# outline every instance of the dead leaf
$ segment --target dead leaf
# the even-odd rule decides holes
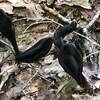
[[[35,18],[41,19],[42,17],[42,13],[44,12],[39,4],[37,4],[33,2],[30,2],[32,1],[25,3],[27,2],[22,0],[18,0],[12,1],[14,0],[8,0],[12,3],[13,7],[19,8],[20,7],[24,8],[25,7],[27,14],[26,14],[28,18],[32,18],[37,19]],[[22,11],[22,13],[23,13],[23,12]]]
[[[29,85],[29,90],[33,93],[38,92],[38,80],[35,81],[34,80],[30,86]]]
[[[48,5],[52,5],[54,2],[54,0],[46,0],[47,4]]]
[[[21,72],[17,77],[18,80],[23,81],[28,80],[30,78],[30,74],[28,70],[25,70]]]
[[[86,21],[90,21],[94,16],[96,14],[92,11],[84,10],[86,11],[81,11],[82,16],[83,16]]]
[[[13,5],[12,7],[11,3],[5,2],[7,3],[2,2],[1,4],[0,2],[0,9],[2,9],[9,14],[13,14]]]
[[[65,4],[71,6],[75,6],[73,5],[79,6],[86,9],[91,9],[91,7],[89,3],[89,0],[64,0],[66,1],[61,1],[60,4],[60,5]],[[57,2],[58,4],[60,3],[58,2]],[[59,0],[57,0],[59,1],[61,0]]]
[[[87,94],[79,95],[81,94],[75,94],[73,95],[74,99],[74,100],[96,100],[96,99],[94,99],[94,97]],[[97,100],[100,100],[98,98]]]
[[[24,4],[24,1],[22,0],[7,0],[10,2],[14,5],[17,5],[15,4],[19,5],[20,3],[20,5]]]
[[[23,94],[22,90],[23,86],[24,85],[19,85],[17,86],[16,86],[12,88],[9,89],[6,93],[6,95],[10,98],[8,99],[12,100],[10,99],[14,97],[15,98],[19,95]]]

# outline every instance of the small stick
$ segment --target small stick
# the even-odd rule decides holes
[[[24,90],[32,80],[38,73],[38,71],[36,71],[36,72],[28,81],[23,88]]]
[[[31,24],[27,27],[26,28],[23,32],[24,33],[32,26],[39,24],[47,23],[51,23],[52,22],[61,26],[63,26],[63,25],[51,19],[47,19],[49,20],[47,21],[36,22]]]
[[[94,52],[90,54],[83,58],[84,61],[86,59],[92,55],[100,53],[100,51],[95,51],[97,52]]]
[[[71,20],[66,18],[60,14],[58,14],[57,17],[63,21],[67,23],[71,23]]]
[[[86,39],[97,46],[100,47],[100,45],[96,42],[85,36],[77,32],[73,32],[80,36]]]
[[[61,20],[67,23],[71,23],[71,20],[66,18],[57,12],[52,9],[48,7],[44,4],[44,9],[48,11],[59,18]],[[100,15],[100,11],[97,11],[97,12],[93,18],[85,28],[83,28],[83,32],[86,33],[88,32],[88,30],[95,22],[99,17]],[[80,27],[79,24],[78,27]]]
[[[14,52],[13,47],[7,43],[0,39],[0,42],[5,45],[9,47],[14,54]]]
[[[96,14],[86,27],[88,29],[92,26],[99,17],[100,16],[100,12],[99,10]]]
[[[3,65],[7,59],[8,58],[10,57],[12,53],[8,54],[10,55],[6,55],[8,56],[4,58],[0,63],[0,65]]]

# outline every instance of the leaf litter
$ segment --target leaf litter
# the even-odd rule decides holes
[[[84,63],[84,69],[83,71],[84,75],[95,90],[95,93],[91,95],[85,92],[81,93],[79,88],[79,93],[76,92],[77,84],[74,79],[64,72],[60,65],[59,64],[57,58],[54,59],[55,52],[54,51],[55,47],[53,46],[52,50],[50,51],[48,55],[39,61],[39,63],[25,64],[24,63],[17,65],[15,63],[13,54],[10,52],[8,47],[1,47],[0,60],[1,62],[6,58],[2,65],[1,63],[0,65],[1,69],[0,75],[1,79],[0,87],[1,91],[0,92],[1,94],[0,99],[3,100],[11,100],[12,98],[20,100],[35,100],[33,99],[40,100],[90,100],[99,100],[100,98],[100,72],[98,66],[100,62],[99,52],[98,53],[94,53],[92,59],[93,64],[88,64],[88,63],[87,59]],[[45,18],[48,22],[48,19],[55,19],[55,16],[53,16],[49,14],[43,10],[39,3],[35,4],[35,0],[7,0],[10,2],[5,2],[5,0],[4,1],[0,3],[0,8],[4,10],[11,15],[13,14],[13,22],[15,26],[16,32],[16,36],[19,47],[22,50],[28,49],[29,47],[33,45],[40,39],[45,36],[48,36],[50,32],[54,32],[55,30],[58,26],[59,25],[55,23],[51,21],[51,22],[46,23]],[[94,0],[90,2],[87,0],[75,0],[77,1],[71,0],[57,0],[55,5],[59,5],[61,6],[60,10],[65,9],[67,9],[67,18],[74,18],[74,13],[73,15],[72,9],[74,9],[74,5],[75,5],[77,10],[78,10],[76,18],[77,19],[85,26],[83,23],[85,22],[87,24],[91,21],[94,16],[96,11],[100,6],[96,7],[97,3],[99,5],[96,0]],[[98,44],[99,42],[99,32],[95,29],[98,28],[100,23],[99,18],[98,18],[94,24],[91,26],[95,28],[94,29],[93,31],[91,28],[90,37],[90,38],[94,39]],[[98,50],[99,50],[98,46],[93,46],[94,50],[92,47],[92,53],[97,51]],[[92,8],[90,4],[92,2],[94,2],[94,5],[96,9],[90,10],[86,10]],[[11,58],[7,57],[9,53],[6,52],[9,51],[10,53],[10,57]],[[63,7],[64,3],[66,5],[64,9]],[[2,50],[6,48],[6,51]],[[58,21],[56,18],[55,22]],[[37,21],[38,23],[34,25]],[[64,14],[64,11],[61,12]],[[43,22],[44,19],[44,24]]]

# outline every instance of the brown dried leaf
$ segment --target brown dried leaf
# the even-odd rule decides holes
[[[11,100],[11,98],[15,97],[13,98],[15,98],[20,95],[23,94],[22,90],[23,86],[22,85],[18,85],[18,86],[12,88],[7,91],[6,94],[9,98]]]
[[[13,5],[12,7],[11,3],[5,2],[7,3],[2,2],[1,4],[0,2],[0,9],[2,9],[9,14],[13,14]]]
[[[24,71],[20,73],[17,77],[18,80],[23,81],[28,80],[30,75],[28,72],[29,71]]]
[[[81,11],[82,16],[86,19],[84,20],[90,21],[93,17],[95,13],[92,11],[84,10],[86,11]]]
[[[91,6],[90,7],[89,0],[66,0],[63,2],[62,0],[61,1],[60,4],[66,4],[66,5],[73,6],[74,5],[76,5],[86,9],[91,9]],[[57,0],[60,1],[60,0]],[[58,2],[59,3],[59,2]]]
[[[33,81],[31,85],[30,87],[29,85],[29,90],[33,93],[38,92],[38,79],[37,81]]]
[[[31,1],[29,2],[21,0],[14,0],[16,1],[9,0],[12,4],[13,6],[17,8],[18,6],[18,8],[21,7],[25,7],[27,13],[27,17],[36,19],[38,19],[36,18],[41,19],[41,14],[42,16],[43,11],[40,5],[32,2]],[[22,13],[23,13],[23,12],[22,11]]]

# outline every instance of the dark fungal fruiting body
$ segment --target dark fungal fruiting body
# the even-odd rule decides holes
[[[54,43],[59,49],[61,45],[60,42],[59,43],[61,36],[63,38],[67,35],[74,31],[75,29],[76,31],[77,25],[76,21],[71,22],[70,24],[66,25],[63,27],[62,27],[59,29],[54,33],[54,38],[53,36],[54,40]]]
[[[81,87],[86,88],[90,88],[90,87],[87,81],[83,75],[82,73],[83,69],[83,58],[81,53],[77,47],[75,45],[71,44],[65,44],[64,42],[60,42],[62,43],[59,54],[58,59],[60,65],[61,65],[65,72],[66,72],[74,78]],[[59,38],[61,39],[63,38]],[[64,40],[60,40],[62,41]]]
[[[19,51],[16,41],[15,35],[15,31],[13,27],[12,19],[7,15],[9,14],[6,14],[1,8],[0,11],[0,31],[4,37],[6,37],[11,43],[13,47],[16,54],[20,53],[19,52]]]
[[[53,42],[53,39],[51,37],[47,37],[47,38],[40,39],[37,43],[30,48],[24,52],[23,52],[16,56],[16,61],[20,62],[31,63],[37,61],[41,58],[45,56],[50,50]]]

